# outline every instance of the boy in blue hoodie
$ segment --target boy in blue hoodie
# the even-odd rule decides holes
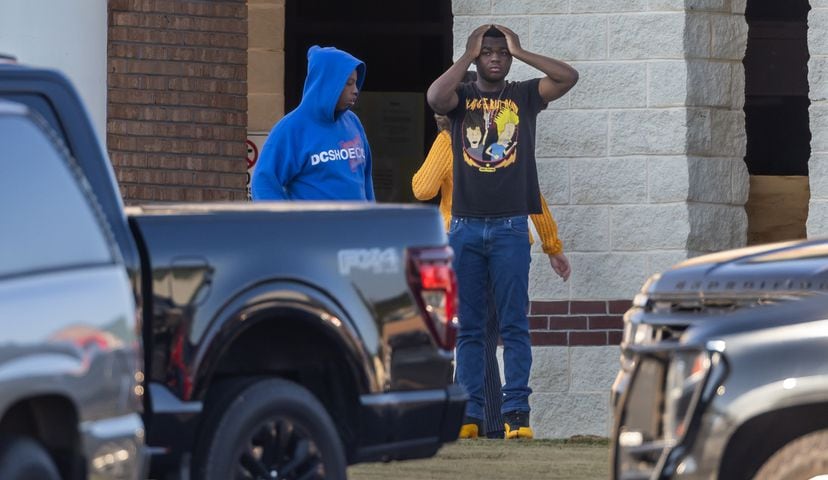
[[[355,103],[365,78],[365,64],[346,52],[330,47],[312,46],[308,51],[308,71],[300,105],[280,120],[274,127],[264,145],[252,178],[251,191],[254,200],[358,200],[374,201],[370,150],[363,127],[356,114],[349,110]]]

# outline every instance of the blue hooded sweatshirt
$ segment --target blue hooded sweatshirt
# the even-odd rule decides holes
[[[335,107],[348,79],[355,69],[357,73],[356,87],[361,90],[365,76],[365,64],[348,53],[332,47],[312,46],[308,51],[308,70],[301,103],[275,125],[263,147],[251,180],[251,191],[253,200],[374,200],[370,149],[362,126],[356,114],[348,110],[336,112]]]

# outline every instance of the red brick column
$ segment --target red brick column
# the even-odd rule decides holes
[[[618,345],[621,340],[623,325],[623,314],[632,305],[630,300],[610,300],[606,301],[532,301],[530,307],[529,322],[533,346],[587,346]]]
[[[109,0],[107,146],[126,202],[234,200],[246,198],[247,24],[247,8],[245,0],[204,1],[182,0]]]

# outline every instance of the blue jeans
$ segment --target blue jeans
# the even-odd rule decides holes
[[[490,282],[487,297],[487,317],[484,338],[484,385],[483,389],[484,399],[484,418],[485,434],[491,438],[503,438],[504,424],[501,409],[503,402],[501,378],[496,354],[500,334],[494,297]],[[455,375],[455,382],[460,382]]]
[[[517,411],[529,412],[528,398],[531,393],[528,383],[532,360],[528,321],[528,280],[530,260],[530,251],[527,216],[490,218],[453,217],[449,231],[449,242],[454,251],[454,268],[458,279],[460,328],[458,333],[456,378],[469,394],[466,414],[477,419],[483,419],[484,332],[487,321],[488,280],[490,281],[500,326],[500,335],[504,350],[504,382],[502,413]]]

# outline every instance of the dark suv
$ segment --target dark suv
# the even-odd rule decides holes
[[[723,252],[688,260],[648,281],[625,316],[625,334],[622,343],[622,368],[612,389],[616,405],[613,438],[613,478],[624,479],[812,479],[828,473],[828,317],[828,239],[783,243]]]
[[[137,479],[143,477],[143,426],[140,415],[141,374],[138,323],[132,289],[124,265],[97,204],[77,166],[49,126],[25,106],[0,100],[0,311],[0,321],[4,322],[0,339],[0,478],[4,480],[29,479]]]

